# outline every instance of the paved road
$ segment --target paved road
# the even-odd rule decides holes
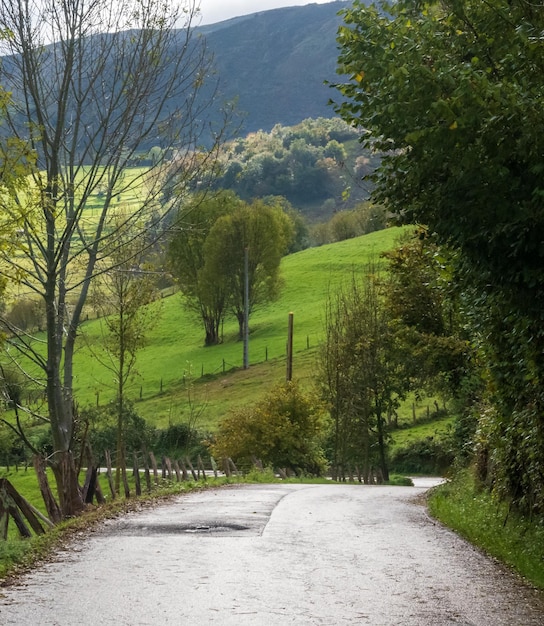
[[[190,625],[326,625],[367,624],[374,626],[439,626],[453,624],[467,626],[528,626],[544,624],[544,605],[542,597],[443,527],[429,519],[418,497],[429,484],[412,488],[351,485],[246,485],[189,494],[158,508],[110,522],[85,541],[76,542],[54,561],[25,577],[16,586],[0,590],[0,624],[52,626],[85,625],[145,626],[155,624]]]

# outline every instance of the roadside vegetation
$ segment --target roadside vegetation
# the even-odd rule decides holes
[[[506,564],[532,584],[544,590],[544,527],[537,518],[530,519],[522,515],[506,502],[498,499],[489,489],[482,487],[470,470],[463,470],[456,473],[454,478],[446,484],[433,490],[428,499],[430,513],[458,533],[493,557]]]
[[[542,198],[541,63],[535,44],[544,26],[541,15],[526,2],[400,2],[378,8],[357,3],[343,12],[346,24],[339,32],[339,69],[347,82],[336,85],[342,101],[334,106],[343,121],[319,119],[225,143],[222,128],[215,129],[213,145],[198,150],[206,105],[158,120],[154,112],[166,110],[164,97],[190,103],[203,81],[183,78],[212,75],[204,49],[186,45],[178,56],[171,41],[181,5],[149,3],[135,15],[120,3],[111,13],[111,36],[79,40],[79,34],[102,26],[99,12],[78,12],[73,21],[56,18],[74,11],[68,0],[50,2],[46,12],[59,54],[43,55],[43,28],[28,29],[35,18],[30,3],[20,1],[14,14],[0,13],[14,67],[0,93],[0,114],[7,130],[0,140],[3,162],[0,241],[0,294],[14,306],[1,309],[3,352],[0,370],[5,411],[0,419],[0,459],[12,468],[35,464],[47,515],[55,522],[79,516],[95,498],[100,508],[106,500],[99,467],[116,467],[115,489],[109,482],[114,507],[129,499],[131,483],[127,468],[133,458],[136,484],[141,460],[160,455],[170,475],[205,459],[211,466],[279,476],[379,483],[389,482],[391,472],[448,474],[453,480],[432,495],[432,512],[541,585],[544,513],[543,346]],[[34,501],[36,489],[18,472],[9,474]],[[24,557],[9,540],[2,548],[10,562]],[[13,510],[0,502],[0,531]],[[363,187],[351,188],[362,177],[371,183],[372,203]],[[105,91],[113,95],[103,107],[91,106]],[[158,123],[162,148],[142,143],[156,137]],[[79,76],[96,70],[84,91]],[[188,12],[184,34],[190,36],[193,13]],[[112,74],[126,77],[127,83],[109,84]],[[118,29],[130,29],[136,37],[128,42]],[[294,207],[306,198],[306,218]],[[100,117],[99,123],[86,117],[91,107]],[[19,104],[25,125],[12,115]]]

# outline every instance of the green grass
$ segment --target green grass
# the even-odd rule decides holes
[[[285,257],[282,262],[283,290],[277,301],[255,311],[251,318],[249,356],[251,367],[246,373],[242,371],[243,344],[237,340],[237,323],[231,319],[224,324],[224,342],[219,346],[203,347],[203,331],[197,319],[183,308],[179,294],[167,297],[155,305],[159,322],[149,333],[146,347],[139,352],[136,365],[138,373],[129,392],[139,414],[159,427],[185,420],[188,413],[188,381],[194,380],[192,392],[197,401],[206,405],[199,427],[211,429],[231,406],[255,401],[267,387],[285,378],[285,361],[288,315],[294,312],[294,378],[311,379],[315,370],[316,349],[323,335],[325,303],[329,292],[349,278],[352,272],[362,272],[369,259],[394,246],[402,229],[392,228],[354,239],[307,250]],[[114,382],[111,375],[97,362],[88,347],[101,343],[101,328],[99,319],[84,323],[75,363],[74,391],[80,406],[104,404],[114,397]]]
[[[457,475],[453,481],[433,490],[429,498],[429,507],[431,514],[474,544],[508,565],[537,587],[544,590],[544,520],[540,519],[528,520],[509,510],[507,503],[497,501],[488,490],[478,490],[473,477],[468,470]]]
[[[455,419],[453,416],[440,417],[440,418],[413,424],[408,427],[399,428],[393,432],[393,448],[398,447],[403,447],[417,441],[431,437],[439,439],[450,432]]]

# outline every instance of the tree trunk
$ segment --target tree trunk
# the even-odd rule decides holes
[[[45,466],[45,461],[42,456],[34,455],[33,459],[33,463],[37,476],[40,489],[49,518],[55,524],[61,521],[62,516],[60,507],[54,497],[47,478]]]
[[[55,460],[52,464],[52,468],[56,481],[59,497],[61,514],[63,518],[72,517],[81,513],[84,509],[84,504],[78,482],[78,479],[73,456],[70,450],[60,452],[56,452]]]

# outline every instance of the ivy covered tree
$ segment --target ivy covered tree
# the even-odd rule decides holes
[[[344,23],[337,36],[340,47],[339,71],[350,78],[337,86],[343,99],[335,108],[346,121],[365,131],[364,143],[387,154],[374,178],[374,197],[403,222],[426,224],[439,244],[445,244],[457,253],[457,272],[469,297],[473,339],[479,343],[486,367],[493,418],[481,426],[496,485],[526,511],[544,511],[544,496],[541,487],[544,470],[544,337],[543,202],[544,136],[543,99],[544,59],[541,48],[544,16],[541,5],[522,0],[405,0],[368,7],[357,1],[344,12]]]

